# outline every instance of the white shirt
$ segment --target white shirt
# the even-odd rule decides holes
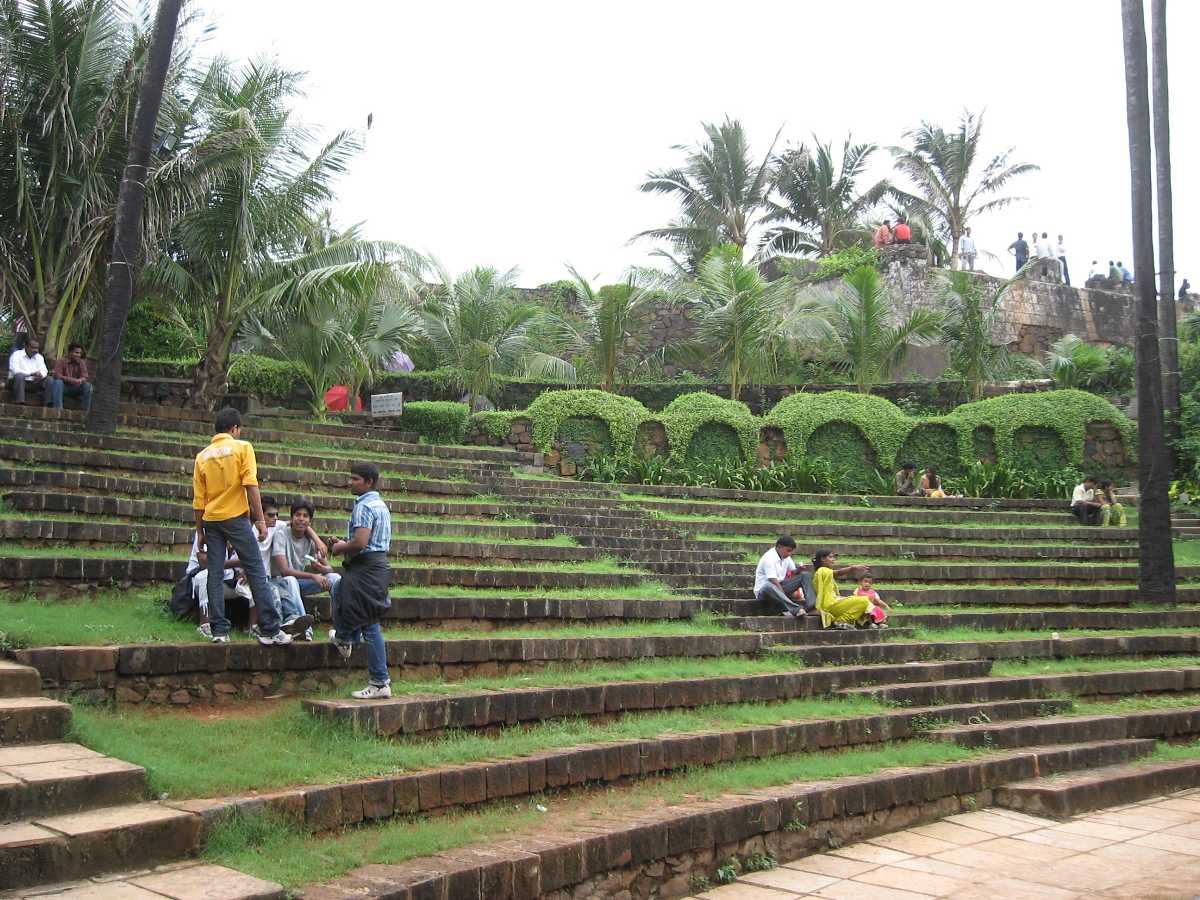
[[[1107,269],[1099,266],[1098,262],[1094,261],[1090,269],[1089,268],[1088,278],[1090,279],[1094,277],[1107,277]]]
[[[1066,256],[1065,244],[1061,241],[1059,241],[1056,246],[1056,255],[1061,258]]]
[[[277,521],[275,525],[267,529],[267,536],[264,542],[259,540],[258,544],[264,567],[268,577],[271,577],[271,567],[272,549],[275,535],[281,528],[290,527],[287,522]]]
[[[1094,499],[1093,489],[1089,489],[1082,483],[1074,489],[1071,501],[1072,505],[1082,502],[1092,502]]]
[[[46,378],[48,371],[43,357],[39,352],[30,357],[25,350],[21,349],[13,352],[10,356],[8,366],[10,376],[21,376],[40,375]]]
[[[198,536],[194,536],[191,552],[187,565],[187,571],[191,571],[198,568],[203,572],[206,568],[199,565],[198,557],[199,549],[199,541]],[[235,569],[225,569],[223,573],[223,580],[227,581],[233,579],[236,575]],[[233,558],[234,552],[231,545],[227,545],[227,549],[226,558]]]
[[[1051,245],[1048,239],[1044,240],[1038,239],[1035,244],[1035,251],[1037,256],[1043,258],[1049,258],[1053,255]]]
[[[963,235],[960,239],[960,254],[976,254],[976,245],[972,237],[968,235]]]
[[[793,558],[781,559],[776,549],[772,546],[760,559],[756,567],[755,576],[754,592],[756,596],[772,580],[784,581],[791,572],[796,571],[796,564]]]

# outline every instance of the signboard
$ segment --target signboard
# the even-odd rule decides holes
[[[382,394],[372,394],[370,400],[370,412],[372,417],[391,416],[399,416],[403,414],[403,392]]]

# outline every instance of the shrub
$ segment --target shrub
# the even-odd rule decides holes
[[[414,431],[427,443],[460,444],[465,440],[468,420],[468,410],[466,404],[440,401],[414,401],[405,404],[401,424],[404,429]]]
[[[611,455],[613,448],[610,428],[604,420],[593,416],[586,417],[578,416],[564,419],[558,430],[556,437],[564,455],[578,462],[594,457],[601,457]]]
[[[295,395],[304,391],[304,382],[298,368],[290,362],[249,354],[237,354],[229,367],[228,376],[230,389],[235,392],[248,394],[264,402],[285,404]]]
[[[651,417],[649,412],[638,400],[593,389],[578,390],[547,391],[538,396],[528,407],[526,414],[533,422],[533,444],[543,451],[549,450],[565,419],[576,417],[596,417],[608,424],[612,449],[617,455],[631,455],[638,424]]]
[[[475,413],[469,417],[470,425],[477,427],[485,433],[495,438],[502,440],[509,436],[514,420],[521,418],[528,418],[528,413],[524,411],[485,411]]]
[[[875,247],[866,247],[856,244],[819,258],[815,269],[803,279],[806,281],[820,281],[842,277],[863,266],[879,268],[881,260]]]
[[[917,425],[910,431],[901,448],[896,463],[912,461],[922,469],[928,466],[933,466],[939,474],[953,476],[961,473],[965,467],[964,455],[960,452],[958,432],[950,426],[937,422],[928,422]]]
[[[739,463],[743,461],[742,445],[738,435],[730,426],[720,422],[709,421],[704,423],[693,432],[686,450],[685,459],[688,465],[694,465],[718,462],[730,462]]]
[[[1012,449],[1009,454],[1010,464],[1019,471],[1047,475],[1064,469],[1067,465],[1067,451],[1059,434],[1047,427],[1027,425],[1016,429],[1013,435]]]
[[[806,450],[808,439],[818,427],[829,422],[843,422],[855,425],[873,449],[875,459],[889,461],[894,459],[912,423],[894,404],[880,397],[843,391],[833,391],[819,394],[794,394],[782,399],[766,417],[766,423],[782,429],[791,454],[803,454]]]
[[[824,460],[832,467],[844,473],[840,481],[850,480],[856,483],[863,483],[877,467],[876,456],[870,444],[858,427],[847,422],[834,421],[819,426],[808,439],[805,457],[811,460]]]
[[[661,418],[665,425],[670,446],[674,457],[690,456],[693,436],[701,427],[711,423],[726,426],[735,436],[740,445],[740,458],[749,458],[753,456],[758,442],[760,423],[744,403],[719,397],[705,392],[694,392],[675,398],[663,411]],[[715,435],[717,431],[710,429],[708,434]],[[718,440],[714,436],[705,440]]]
[[[972,430],[971,434],[972,454],[975,462],[990,463],[996,463],[996,446],[994,429],[988,425],[979,425]]]

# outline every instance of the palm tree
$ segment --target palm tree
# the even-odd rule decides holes
[[[880,180],[861,193],[857,189],[857,183],[877,145],[868,143],[853,144],[849,136],[844,143],[840,165],[835,168],[831,144],[821,144],[814,136],[814,151],[804,146],[784,151],[777,160],[774,186],[781,200],[769,199],[763,222],[773,225],[764,237],[764,246],[773,253],[828,255],[859,236],[861,218],[886,195],[890,188],[887,180]]]
[[[932,309],[917,308],[896,325],[889,324],[898,316],[893,301],[874,266],[862,266],[845,277],[835,299],[833,311],[833,327],[839,339],[844,368],[851,374],[859,393],[869,393],[872,386],[887,380],[899,370],[907,355],[909,345],[923,345],[933,342],[939,335],[942,323],[942,316]]]
[[[813,343],[830,335],[825,308],[818,302],[797,297],[795,283],[788,277],[768,284],[755,265],[742,262],[740,248],[732,244],[713,249],[701,262],[696,278],[683,280],[674,287],[676,299],[687,306],[693,325],[693,338],[676,349],[676,354],[709,367],[716,367],[729,380],[731,398],[738,399],[743,385],[775,375],[779,348],[787,341]]]
[[[1058,387],[1087,389],[1097,387],[1104,382],[1108,367],[1108,358],[1104,350],[1072,334],[1067,334],[1053,343],[1047,352],[1046,367]]]
[[[95,383],[97,394],[91,407],[87,423],[89,430],[110,433],[116,430],[120,393],[123,336],[140,260],[141,221],[145,195],[145,175],[148,170],[156,124],[165,86],[182,0],[161,0],[145,69],[142,76],[125,172],[120,185],[102,330]]]
[[[1022,198],[1009,196],[984,199],[1000,192],[1014,178],[1039,168],[1031,163],[1009,163],[1013,147],[993,157],[983,168],[974,184],[971,183],[981,137],[983,117],[964,111],[956,131],[947,132],[939,126],[924,122],[917,128],[904,132],[911,147],[890,147],[896,168],[914,181],[916,193],[898,192],[908,206],[926,216],[951,244],[951,265],[957,267],[960,239],[965,229],[975,217],[1004,207]]]
[[[586,358],[599,375],[601,390],[616,392],[625,374],[649,361],[648,344],[657,302],[663,295],[656,280],[647,271],[631,270],[622,282],[595,289],[574,267],[568,267],[574,281],[575,302],[573,308],[581,322],[576,324],[564,317],[554,317],[552,323],[562,347],[568,356]]]
[[[694,273],[700,262],[710,250],[721,244],[731,244],[743,251],[764,208],[771,185],[771,161],[775,140],[759,163],[754,161],[743,127],[739,121],[726,118],[721,125],[701,123],[707,139],[698,147],[676,146],[672,148],[688,153],[682,168],[652,171],[639,189],[645,192],[664,194],[679,200],[680,216],[663,227],[640,232],[634,239],[649,238],[668,242],[677,252],[658,251],[658,255],[666,256],[678,270]]]
[[[428,293],[422,307],[422,331],[431,343],[439,364],[454,369],[458,388],[464,390],[469,409],[475,410],[477,398],[490,392],[500,376],[519,374],[563,380],[574,380],[574,368],[564,360],[535,346],[535,332],[546,325],[545,313],[536,305],[520,302],[515,291],[516,269],[501,274],[490,268],[475,268],[454,279],[441,265],[434,262],[440,280]]]
[[[1170,446],[1174,447],[1179,438],[1180,384],[1173,242],[1173,205],[1171,171],[1166,14],[1166,0],[1151,0],[1151,18],[1153,128],[1160,281],[1159,315],[1167,437]]]
[[[345,240],[312,249],[305,244],[315,215],[332,197],[332,184],[359,147],[349,131],[338,134],[309,160],[306,153],[311,134],[292,120],[288,103],[298,94],[301,76],[271,63],[255,63],[235,72],[227,60],[217,59],[206,74],[196,117],[208,127],[208,145],[223,147],[233,163],[220,171],[201,205],[184,213],[170,236],[169,249],[146,268],[146,281],[170,302],[199,310],[206,325],[206,349],[194,372],[190,403],[212,410],[225,394],[230,350],[242,324],[276,304],[298,303],[307,295],[318,296],[338,285],[352,285],[377,266],[411,255],[403,248],[380,242]]]
[[[1136,348],[1138,411],[1138,467],[1140,502],[1139,529],[1139,599],[1154,602],[1174,602],[1177,597],[1169,500],[1170,460],[1164,438],[1162,388],[1157,326],[1157,298],[1153,277],[1143,277],[1134,285],[1137,297]],[[1151,273],[1155,272],[1152,213],[1151,142],[1147,54],[1143,0],[1121,0],[1131,178],[1133,246],[1135,271]]]
[[[942,329],[942,335],[949,354],[949,365],[963,377],[971,400],[980,400],[985,384],[1005,378],[1011,368],[1011,355],[1005,346],[995,344],[993,339],[1003,300],[1017,279],[1006,281],[989,294],[984,293],[984,281],[965,271],[939,272],[938,296],[946,308]]]

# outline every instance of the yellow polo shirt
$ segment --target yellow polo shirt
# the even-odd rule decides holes
[[[222,521],[249,514],[245,487],[258,485],[254,450],[249,442],[235,439],[226,432],[214,436],[210,444],[196,456],[193,481],[193,509],[204,511],[204,519],[211,521]]]

